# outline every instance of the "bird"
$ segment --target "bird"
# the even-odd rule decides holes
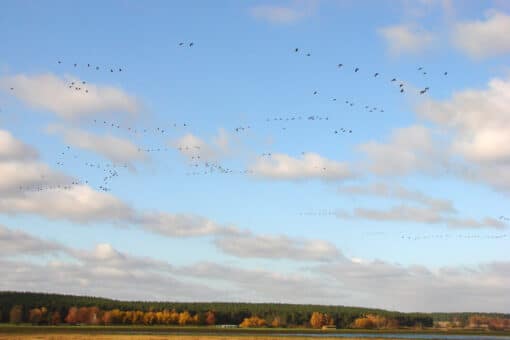
[[[375,72],[374,77],[376,77],[380,74],[378,73],[376,73]]]
[[[420,66],[419,68],[418,66],[418,70],[422,70],[424,68]]]
[[[394,78],[390,81],[393,82],[394,82],[398,79]]]
[[[307,53],[306,56],[309,56],[307,57],[311,56],[311,53]]]
[[[358,72],[359,70],[359,68],[357,66],[354,71],[354,72]]]
[[[313,94],[313,95],[317,95],[318,93],[318,91],[314,91]]]
[[[195,43],[191,42],[189,43],[189,47],[191,47],[195,45],[193,44]]]
[[[341,68],[343,65],[344,64],[338,64],[338,68]]]
[[[295,52],[297,53],[299,50],[299,48],[295,48],[294,51]]]
[[[63,62],[59,60],[58,63],[59,64],[61,64]]]
[[[447,76],[448,74],[448,72],[444,72],[444,76]]]

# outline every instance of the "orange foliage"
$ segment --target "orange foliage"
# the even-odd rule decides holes
[[[78,313],[78,309],[75,307],[71,307],[68,311],[68,313],[66,317],[65,318],[65,322],[69,323],[70,324],[76,324],[78,321],[78,316],[77,318]]]
[[[215,311],[207,311],[205,315],[205,324],[208,325],[215,325],[216,321]]]
[[[326,314],[319,312],[313,312],[310,319],[310,324],[312,328],[320,328],[327,325],[334,325],[334,320],[327,314]]]
[[[398,328],[398,321],[394,319],[389,319],[385,317],[377,315],[372,314],[368,314],[368,315],[358,318],[353,322],[352,327],[355,328],[368,329],[379,328],[377,329],[384,328]]]
[[[272,321],[271,324],[272,327],[276,328],[283,327],[284,325],[284,323],[281,317],[279,316],[275,316]]]
[[[41,309],[37,308],[34,308],[29,311],[29,322],[31,322],[33,324],[39,324],[41,321],[42,317],[42,313]]]
[[[262,327],[266,326],[266,320],[263,319],[258,317],[259,316],[253,316],[249,318],[245,318],[241,324],[240,323],[240,327],[247,328],[258,327]]]

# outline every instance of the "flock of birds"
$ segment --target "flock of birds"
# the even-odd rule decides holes
[[[189,160],[186,176],[203,176],[215,174],[240,174],[244,175],[253,174],[251,170],[236,170],[218,162],[209,160],[201,155],[201,147],[197,145],[180,145],[172,147],[158,145],[147,147],[138,147],[138,153],[158,153],[172,151],[178,151]],[[190,127],[190,122],[175,122],[154,127],[127,126],[117,122],[95,119],[93,121],[94,127],[98,127],[140,136],[165,136],[172,130]],[[86,168],[98,171],[97,176],[102,179],[96,188],[105,192],[111,191],[112,181],[121,175],[121,169],[129,169],[129,164],[117,164],[106,162],[94,162],[86,160],[74,165],[81,165]],[[286,130],[289,123],[298,122],[306,122],[329,121],[330,117],[326,115],[291,114],[274,116],[265,118],[265,123],[283,123],[282,130]],[[76,180],[66,184],[42,184],[23,186],[18,187],[20,191],[27,192],[57,190],[70,190],[77,185],[89,185],[89,180],[80,181]],[[433,234],[420,236],[402,235],[401,239],[412,240],[459,238],[507,238],[506,234],[489,236],[477,235],[464,235]],[[67,64],[62,60],[57,60],[58,65],[70,65],[75,69],[84,69],[114,73],[122,73],[125,67],[101,66],[89,63],[80,64],[72,62]],[[79,159],[78,153],[71,155],[71,147],[67,146],[56,162],[57,166],[62,167],[70,161]],[[385,113],[384,108],[372,105],[359,104],[350,99],[346,99],[342,102],[349,107],[358,106],[368,112]],[[66,85],[71,90],[89,94],[88,82],[84,80],[73,80]],[[406,82],[396,77],[387,77],[388,84],[393,85],[399,93],[404,94],[408,92]],[[335,211],[326,210],[311,212],[301,212],[301,216],[336,216]],[[350,70],[356,74],[364,73],[359,66],[349,66],[339,62],[335,67],[339,70]],[[354,129],[347,127],[332,129],[331,133],[335,135],[352,134]],[[237,134],[252,130],[254,125],[241,125],[233,128],[232,132]],[[191,48],[195,45],[193,41],[187,42],[178,42],[178,48]],[[311,52],[303,52],[301,48],[295,47],[293,52],[307,57],[313,56]],[[422,65],[416,69],[424,77],[430,75]],[[374,79],[384,78],[381,72],[370,72],[370,76]],[[427,86],[418,90],[418,95],[425,95],[431,88]],[[264,152],[258,156],[270,159],[274,154],[270,152]],[[502,215],[498,219],[505,222],[510,222],[510,218]],[[311,92],[313,96],[321,96],[320,90],[316,89]],[[341,100],[335,97],[330,97],[330,101],[336,102]],[[324,172],[328,171],[326,167],[315,167]],[[448,76],[448,72],[444,71],[441,76]],[[10,88],[11,92],[15,90],[14,86]],[[304,150],[301,154],[305,154]]]

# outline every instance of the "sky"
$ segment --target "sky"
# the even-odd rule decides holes
[[[286,302],[362,306],[404,311],[465,311],[510,312],[509,208],[510,178],[510,5],[504,1],[353,1],[315,0],[265,1],[118,1],[65,2],[61,1],[3,1],[0,13],[0,202],[0,289],[79,294],[134,300]]]

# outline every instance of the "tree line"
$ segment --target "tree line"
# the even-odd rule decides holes
[[[229,324],[244,327],[306,327],[319,328],[330,325],[340,328],[385,328],[408,327],[432,327],[437,317],[442,315],[444,320],[455,318],[449,314],[403,313],[376,309],[341,306],[253,303],[231,303],[209,302],[200,303],[172,302],[122,301],[95,297],[25,292],[0,292],[0,322],[28,322],[36,324],[107,324],[182,325],[216,325]],[[510,316],[501,314],[488,314],[480,316],[489,318],[498,317],[504,319]]]

